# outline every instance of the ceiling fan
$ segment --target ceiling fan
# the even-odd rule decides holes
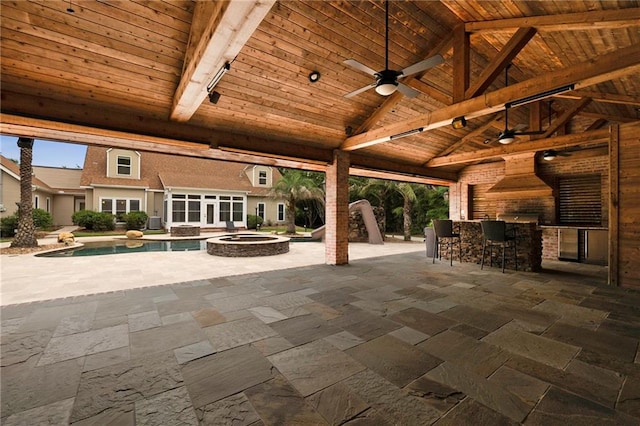
[[[527,128],[527,126],[523,124],[516,125],[514,128],[509,129],[508,122],[508,112],[510,108],[510,104],[506,104],[504,116],[505,126],[504,130],[498,134],[498,142],[505,145],[514,142],[516,136],[521,135],[536,135],[546,133],[543,131],[528,131],[530,132],[521,131]],[[509,86],[508,85],[508,70],[511,66],[511,63],[505,67],[505,87]]]
[[[383,96],[389,96],[397,90],[409,98],[415,98],[420,92],[404,84],[398,80],[404,77],[419,73],[440,64],[444,62],[443,57],[439,54],[407,67],[400,71],[389,69],[389,5],[388,0],[385,0],[385,69],[377,72],[367,66],[362,64],[354,59],[349,59],[344,61],[345,64],[371,75],[375,77],[375,82],[349,93],[344,96],[350,98],[372,88],[379,94]]]

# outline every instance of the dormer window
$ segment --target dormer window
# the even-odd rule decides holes
[[[117,159],[117,174],[119,175],[123,175],[130,176],[131,174],[131,157],[123,156],[118,156]]]
[[[258,184],[262,186],[266,186],[267,184],[267,172],[265,171],[259,171],[258,182]]]

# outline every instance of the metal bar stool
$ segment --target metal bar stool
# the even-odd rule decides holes
[[[440,242],[441,239],[448,239],[448,241],[450,252],[450,264],[452,267],[453,255],[453,245],[456,239],[457,239],[459,251],[459,258],[461,262],[461,242],[460,233],[453,233],[453,224],[452,220],[433,220],[434,229],[436,236],[434,243],[433,263],[435,263],[436,256],[441,258],[440,251],[441,247]]]
[[[512,246],[514,255],[515,269],[517,272],[517,247],[515,229],[514,227],[512,235],[508,235],[506,229],[506,223],[503,221],[482,221],[481,224],[483,236],[483,246],[481,264],[481,269],[483,269],[486,249],[489,245],[490,255],[490,266],[492,266],[492,250],[493,246],[502,246],[502,271],[504,274],[505,268],[505,255],[507,247]]]

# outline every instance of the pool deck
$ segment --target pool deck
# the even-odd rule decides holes
[[[0,255],[1,286],[0,291],[0,305],[23,303],[116,291],[196,280],[324,264],[326,246],[320,242],[290,243],[289,253],[273,256],[246,258],[230,258],[209,255],[206,251],[164,252],[147,252],[122,255],[116,254],[80,257],[38,257],[34,255]],[[424,251],[424,243],[417,241],[410,243],[390,243],[382,245],[355,243],[349,245],[349,256],[350,260],[420,251]],[[198,237],[172,238],[168,234],[148,235],[143,240],[204,239],[228,234],[224,232],[204,233]],[[81,237],[78,242],[112,241],[114,237]],[[55,237],[39,240],[40,245],[56,243]],[[10,243],[3,243],[0,247],[6,247]]]

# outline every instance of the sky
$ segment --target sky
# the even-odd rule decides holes
[[[36,139],[34,143],[32,165],[37,166],[44,166],[74,168],[82,168],[84,164],[84,160],[87,147],[83,145],[48,141]],[[20,149],[17,145],[17,137],[0,135],[0,153],[5,157],[9,159],[14,159],[19,161],[20,155]]]

